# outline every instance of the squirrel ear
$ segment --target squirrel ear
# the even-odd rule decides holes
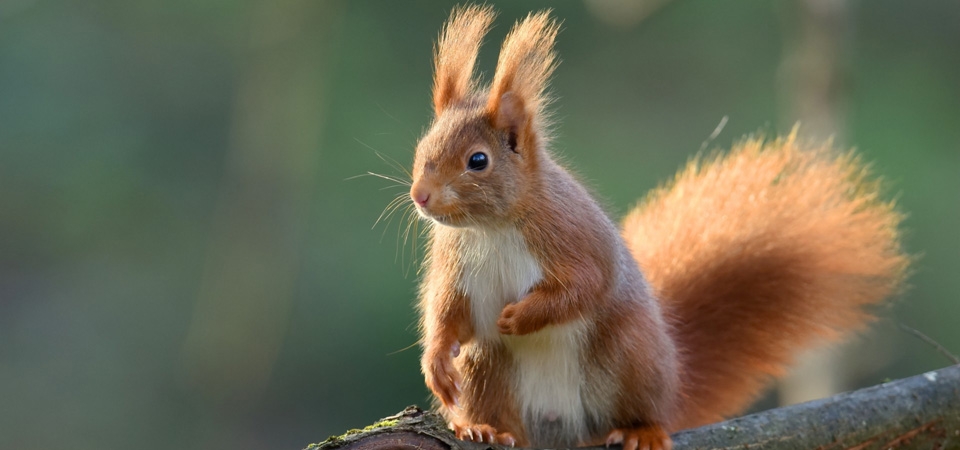
[[[455,7],[442,31],[435,50],[435,72],[433,94],[434,110],[437,116],[452,103],[462,99],[471,92],[474,86],[473,69],[482,39],[486,33],[495,15],[491,6],[478,6]]]
[[[506,92],[500,97],[496,111],[491,116],[493,126],[497,129],[507,131],[509,136],[508,143],[510,150],[517,151],[517,141],[521,131],[529,128],[530,121],[530,117],[520,97],[512,92]]]
[[[505,39],[500,53],[497,67],[491,87],[486,109],[493,125],[500,130],[509,128],[511,132],[515,132],[523,145],[535,146],[537,142],[536,134],[544,128],[546,119],[544,110],[549,101],[549,97],[546,93],[548,79],[556,67],[556,55],[553,48],[555,38],[559,30],[559,24],[549,17],[549,10],[529,15],[523,20],[515,25]]]

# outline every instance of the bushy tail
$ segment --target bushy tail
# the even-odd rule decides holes
[[[866,168],[852,152],[839,154],[826,146],[802,149],[794,134],[777,140],[747,139],[727,154],[693,159],[672,183],[653,192],[625,218],[624,237],[663,304],[683,356],[683,396],[677,430],[716,421],[741,411],[759,395],[772,376],[781,375],[796,353],[817,343],[839,338],[871,320],[866,306],[879,303],[900,289],[909,260],[899,246],[898,226],[903,217],[879,197],[878,182],[870,179]]]

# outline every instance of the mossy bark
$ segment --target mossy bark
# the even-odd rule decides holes
[[[740,449],[817,450],[960,449],[960,364],[921,375],[815,401],[771,410],[695,429],[682,431],[673,435],[674,449]],[[496,445],[460,441],[455,438],[438,415],[411,406],[401,413],[384,419],[362,430],[353,430],[320,443],[310,445],[306,450],[384,450],[388,449],[459,450],[501,449]]]

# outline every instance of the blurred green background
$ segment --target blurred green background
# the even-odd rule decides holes
[[[415,142],[430,121],[431,48],[453,1],[84,1],[3,0],[0,4],[0,448],[294,449],[427,400],[419,371],[414,308],[416,268],[399,219],[371,228],[382,210],[402,189],[375,177],[348,178],[368,171],[396,175],[401,172],[377,156],[409,165]],[[907,214],[905,247],[919,256],[909,291],[882,312],[882,320],[857,342],[855,356],[841,359],[844,389],[915,374],[950,364],[934,348],[897,328],[898,322],[915,327],[955,353],[960,352],[960,7],[957,1],[645,1],[591,0],[496,2],[501,14],[478,63],[488,78],[508,25],[530,10],[551,6],[565,23],[557,45],[563,61],[554,78],[559,124],[555,145],[619,218],[646,191],[665,180],[702,147],[728,146],[747,132],[784,133],[800,118],[811,135],[835,134],[839,143],[859,147]],[[725,116],[725,126],[716,138],[704,144]]]

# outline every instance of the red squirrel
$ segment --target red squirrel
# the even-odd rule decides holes
[[[495,15],[488,5],[455,8],[436,43],[433,94],[434,121],[415,149],[410,197],[420,215],[431,224],[420,295],[423,374],[457,438],[500,444],[543,447],[623,444],[624,450],[670,450],[670,432],[716,421],[741,411],[758,395],[771,376],[782,374],[796,352],[862,327],[871,318],[864,306],[879,303],[899,289],[909,259],[900,249],[898,231],[901,215],[878,198],[878,187],[854,154],[833,152],[828,145],[802,147],[794,134],[776,140],[746,139],[728,153],[695,158],[673,181],[651,193],[617,226],[578,181],[549,152],[547,80],[557,64],[553,47],[559,25],[544,11],[519,20],[505,38],[491,85],[479,87],[472,72],[480,43]]]

